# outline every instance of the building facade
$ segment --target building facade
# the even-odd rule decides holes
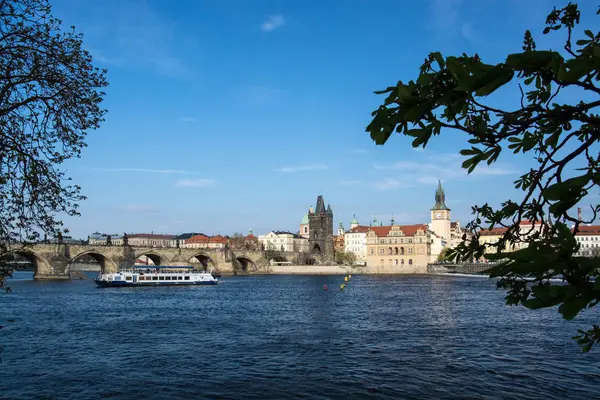
[[[344,251],[347,253],[352,253],[355,255],[357,264],[362,264],[366,263],[367,247],[367,233],[369,230],[369,226],[361,226],[357,224],[351,224],[352,228],[345,233],[344,238]]]
[[[127,234],[127,239],[128,245],[133,246],[156,247],[160,248],[165,247],[172,247],[171,244],[172,240],[177,236],[173,235],[152,234]]]
[[[497,253],[497,247],[492,246],[497,244],[507,231],[508,229],[504,227],[496,227],[489,230],[481,230],[479,233],[479,243],[488,245],[485,252],[488,253]],[[524,220],[519,223],[519,233],[525,240],[530,236],[540,232],[543,226],[540,222],[533,222],[526,220]],[[519,241],[517,242],[512,242],[506,243],[505,248],[501,251],[506,252],[510,252],[524,248],[528,246],[528,243],[523,241]]]
[[[431,248],[433,233],[428,228],[428,224],[418,224],[414,225],[406,225],[374,226],[370,227],[366,235],[367,266],[372,267],[391,267],[401,271],[403,266],[407,268],[417,267],[426,271],[427,264],[433,261],[432,257]]]
[[[217,249],[221,249],[225,247],[228,243],[228,239],[220,235],[214,236],[208,236],[204,234],[199,234],[187,239],[183,245],[180,245],[180,247],[189,248],[198,248]]]
[[[264,248],[264,250],[271,251],[296,252],[309,252],[309,246],[308,239],[293,233],[285,231],[272,231],[267,234],[258,236],[258,241]]]
[[[333,213],[330,204],[326,209],[323,197],[320,194],[317,199],[316,207],[314,212],[309,212],[309,251],[322,257],[324,262],[334,262]]]
[[[114,234],[108,234],[96,232],[88,236],[88,244],[91,245],[122,245],[122,235]]]
[[[580,247],[576,255],[583,257],[600,257],[600,225],[579,225],[578,231],[575,235],[575,238]]]

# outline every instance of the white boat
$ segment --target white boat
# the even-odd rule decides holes
[[[191,266],[157,266],[138,265],[113,273],[100,273],[94,282],[100,287],[119,287],[142,286],[175,285],[214,285],[218,283],[218,279],[209,272],[201,271],[197,271]]]

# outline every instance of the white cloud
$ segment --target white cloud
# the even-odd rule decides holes
[[[159,209],[157,207],[149,205],[143,204],[129,204],[131,205],[126,205],[122,207],[122,210],[127,212],[140,213],[157,214],[159,213]]]
[[[181,187],[197,187],[195,188],[212,186],[215,182],[214,180],[210,179],[198,178],[200,179],[186,179],[177,181],[176,186]]]
[[[196,121],[196,119],[192,117],[179,117],[180,121],[184,122],[191,123]]]
[[[379,170],[393,170],[410,172],[412,179],[421,184],[428,185],[436,185],[439,179],[443,181],[468,178],[475,179],[482,177],[510,175],[516,175],[519,171],[512,166],[499,164],[490,166],[482,162],[470,175],[467,170],[461,167],[463,157],[454,153],[442,154],[444,153],[435,153],[424,158],[424,161],[405,160],[390,164],[378,164],[374,165],[374,169]]]
[[[86,7],[85,11],[77,14],[90,17],[88,21],[78,18],[79,24],[85,35],[87,44],[95,60],[107,65],[111,65],[119,67],[136,68],[140,67],[152,69],[162,75],[175,78],[189,75],[189,69],[177,52],[183,54],[191,51],[190,46],[194,44],[194,39],[179,36],[175,24],[144,0],[105,0],[101,4],[72,2],[74,9]]]
[[[394,189],[402,187],[410,187],[411,185],[398,180],[393,178],[385,178],[381,180],[376,182],[372,184],[372,186],[378,189],[383,190],[387,190]]]
[[[309,171],[328,169],[328,166],[324,164],[307,164],[309,165],[293,166],[288,166],[277,169],[277,171],[284,173],[291,173]]]
[[[159,169],[132,168],[94,168],[93,170],[97,171],[112,172],[141,172],[148,173],[169,174],[187,174],[190,172],[183,170]]]
[[[345,181],[341,181],[339,184],[343,186],[352,186],[361,184],[363,182],[360,180],[343,180]]]
[[[261,25],[261,29],[264,31],[269,32],[273,31],[278,28],[284,25],[285,23],[285,18],[281,15],[273,15],[268,17],[266,21]]]

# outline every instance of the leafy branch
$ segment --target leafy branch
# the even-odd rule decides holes
[[[597,110],[600,105],[600,33],[584,30],[585,38],[573,42],[574,29],[581,19],[577,4],[570,3],[561,9],[553,9],[548,16],[543,34],[562,32],[566,34],[564,52],[537,49],[531,31],[525,32],[522,52],[509,54],[503,63],[485,64],[478,54],[445,57],[437,51],[432,53],[423,61],[417,81],[401,82],[375,93],[386,96],[382,105],[372,113],[373,119],[366,129],[378,145],[384,145],[394,132],[411,137],[413,147],[425,147],[433,137],[450,130],[460,131],[468,135],[468,146],[459,153],[466,158],[461,165],[470,173],[483,163],[491,166],[505,152],[529,154],[535,166],[514,181],[514,187],[524,192],[521,201],[505,200],[497,210],[487,204],[471,207],[475,219],[466,226],[468,233],[450,255],[457,260],[486,258],[501,262],[490,270],[490,276],[499,278],[498,285],[507,291],[506,304],[521,304],[530,308],[559,306],[559,312],[567,319],[572,319],[582,310],[596,305],[600,299],[600,284],[596,283],[599,264],[598,258],[576,257],[580,247],[575,239],[581,225],[593,222],[600,210],[600,204],[590,204],[591,219],[585,220],[572,213],[600,183],[600,159],[597,146],[600,140],[600,119]],[[506,110],[491,105],[488,97],[501,89],[506,93],[518,90],[518,107]],[[600,330],[593,328],[577,337],[585,352],[600,341]],[[497,242],[489,243],[480,241],[481,233],[497,227],[502,228],[503,234]],[[592,100],[568,104],[560,94],[568,91],[572,97]],[[559,285],[553,278],[563,279]]]

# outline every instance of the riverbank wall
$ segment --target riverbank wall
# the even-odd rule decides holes
[[[306,265],[300,265],[298,266],[263,266],[254,271],[250,271],[247,275],[343,275],[352,274],[357,275],[366,274],[370,275],[383,274],[427,274],[427,266],[386,266],[382,267],[370,266],[357,266],[319,265],[308,266]],[[229,275],[226,270],[223,273]]]

